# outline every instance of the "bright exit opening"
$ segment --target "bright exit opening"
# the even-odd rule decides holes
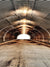
[[[17,39],[31,39],[30,35],[26,34],[21,34],[17,36]]]

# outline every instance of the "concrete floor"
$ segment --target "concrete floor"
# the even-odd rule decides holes
[[[20,42],[22,43],[17,43],[9,45],[6,45],[0,46],[0,67],[50,67],[50,48],[42,45],[38,45],[34,43],[30,44],[32,43]]]

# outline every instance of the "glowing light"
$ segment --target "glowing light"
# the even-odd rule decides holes
[[[17,39],[30,39],[31,38],[30,35],[26,34],[21,34],[17,36]]]
[[[23,23],[27,23],[25,22],[28,20],[25,19],[21,20]]]
[[[21,8],[20,8],[14,12],[17,14],[21,14],[25,16],[26,15],[28,11],[28,7],[23,7]]]
[[[26,24],[23,24],[22,31],[23,34],[27,33],[26,32]]]
[[[34,15],[41,17],[46,17],[44,16],[48,15],[36,10],[32,10],[31,8],[24,6],[26,7],[22,7],[18,9],[14,12],[11,13],[14,13],[18,15],[20,15],[20,14],[24,16],[26,16],[28,13],[30,15],[31,13],[34,17]]]
[[[22,29],[22,34],[26,34],[26,20],[24,18],[23,23],[24,23]]]
[[[26,14],[27,12],[27,10],[22,11]]]

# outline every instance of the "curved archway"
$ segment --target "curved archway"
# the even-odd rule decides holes
[[[33,39],[33,36],[32,35],[34,35],[35,34],[35,36],[34,37],[37,37],[38,38],[38,35],[40,38],[39,39],[41,38],[41,39],[48,39],[49,38],[49,32],[39,24],[37,24],[41,22],[41,20],[44,21],[44,19],[42,20],[42,18],[40,18],[40,16],[37,15],[35,12],[36,11],[28,10],[28,12],[26,13],[25,9],[24,12],[25,14],[24,15],[22,14],[23,13],[23,11],[21,13],[15,13],[15,15],[12,17],[9,18],[8,17],[6,18],[7,21],[8,19],[13,22],[13,28],[10,25],[9,27],[6,27],[1,30],[0,31],[1,32],[1,35],[3,39],[3,41],[6,41],[7,40],[6,38],[7,38],[8,35],[9,34],[9,36],[12,36],[8,38],[14,39],[15,38],[16,39],[16,38],[19,34],[22,34],[23,29],[25,29],[26,32],[25,34],[28,34],[29,35],[28,32],[30,32],[31,31],[31,33],[30,33],[31,35],[30,36],[32,36]],[[14,18],[14,21],[12,21],[12,18]],[[13,30],[15,28],[16,30]],[[3,31],[3,34],[2,34],[2,31]],[[11,27],[10,29],[8,28]],[[36,31],[34,31],[36,29]],[[31,14],[30,11],[31,11]],[[25,14],[27,14],[25,15]],[[16,16],[14,17],[14,16]],[[40,19],[40,21],[39,20]],[[36,22],[38,22],[36,23]],[[12,32],[14,32],[12,33]],[[35,14],[34,14],[35,13]],[[19,15],[18,14],[19,14]],[[38,17],[37,17],[38,16]],[[25,27],[24,27],[25,26]],[[25,29],[26,28],[26,29]],[[12,29],[12,30],[11,30]],[[17,31],[18,30],[18,31]],[[6,33],[5,33],[6,32]],[[32,33],[32,34],[31,34]]]

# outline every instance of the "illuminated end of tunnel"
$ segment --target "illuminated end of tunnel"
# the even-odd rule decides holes
[[[30,35],[26,34],[21,34],[17,36],[17,39],[23,40],[23,39],[27,40],[28,38],[30,40],[31,39]]]

